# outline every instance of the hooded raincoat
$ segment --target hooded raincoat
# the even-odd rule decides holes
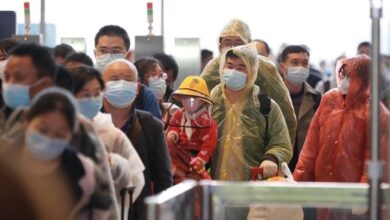
[[[271,99],[271,109],[269,113],[268,141],[265,142],[265,118],[260,112],[260,103],[258,97],[259,87],[254,84],[257,76],[258,60],[256,51],[253,45],[246,45],[229,49],[227,52],[231,50],[244,61],[249,70],[247,82],[239,101],[233,104],[229,100],[225,92],[225,85],[223,82],[214,88],[211,92],[210,98],[214,103],[212,110],[212,115],[218,126],[218,139],[216,151],[213,156],[211,163],[211,170],[213,179],[224,180],[250,180],[249,172],[251,167],[258,167],[262,161],[268,157],[276,158],[278,163],[287,162],[290,160],[292,152],[288,131],[283,115],[278,105]],[[221,58],[220,72],[222,76],[226,58],[226,53],[224,53]]]
[[[370,58],[364,55],[355,57],[343,60],[342,65],[349,78],[349,86],[346,95],[343,95],[339,89],[334,89],[325,94],[322,99],[321,103],[312,121],[295,170],[294,175],[295,180],[300,181],[341,182],[368,182],[366,163],[370,156],[370,135],[369,131],[370,125],[369,74],[370,62]],[[380,134],[380,152],[382,156],[386,155],[387,130],[389,113],[381,103],[380,110],[379,122],[383,128]],[[336,213],[323,209],[318,211],[316,219],[344,219],[348,213]]]
[[[280,107],[284,116],[289,132],[291,143],[294,144],[297,123],[289,92],[285,86],[275,66],[271,60],[265,57],[256,55],[258,59],[258,67],[256,70],[257,74],[254,80],[255,85],[259,86],[261,93],[265,94],[272,98]],[[238,19],[234,19],[225,26],[218,38],[218,42],[219,44],[222,37],[233,36],[239,36],[245,45],[252,41],[249,27],[244,23]],[[220,64],[220,55],[210,61],[206,66],[200,76],[205,79],[207,85],[210,90],[220,83],[220,77],[219,72]]]

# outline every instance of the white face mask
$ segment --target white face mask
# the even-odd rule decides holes
[[[166,86],[166,81],[162,78],[160,77],[156,79],[152,77],[151,76],[148,80],[148,86],[153,92],[156,95],[157,99],[161,100],[164,96],[166,92],[167,84]]]
[[[236,91],[243,89],[245,87],[247,78],[247,74],[240,71],[238,71],[234,69],[224,69],[223,75],[222,76],[222,80],[226,85],[229,89]]]
[[[303,66],[300,66],[296,67],[288,67],[288,71],[287,80],[291,83],[297,85],[301,84],[305,81],[306,81],[309,76],[309,69],[307,68],[301,67]]]
[[[341,80],[339,85],[338,86],[339,91],[343,94],[346,95],[348,93],[349,83],[348,79],[345,76],[345,78]]]
[[[4,60],[0,61],[0,79],[3,80],[4,80],[4,73],[8,60],[7,58],[6,60]]]
[[[125,59],[125,54],[104,54],[96,56],[96,68],[101,71],[111,62],[115,60],[121,59]]]

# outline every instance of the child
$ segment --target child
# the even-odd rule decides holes
[[[199,180],[200,179],[211,179],[205,169],[205,165],[209,160],[216,146],[217,140],[217,125],[211,117],[208,108],[212,103],[209,96],[209,92],[205,80],[197,76],[188,76],[181,84],[179,88],[171,96],[181,103],[183,107],[174,114],[168,125],[167,132],[167,140],[169,149],[173,163],[174,180],[175,184],[180,182],[188,178]]]

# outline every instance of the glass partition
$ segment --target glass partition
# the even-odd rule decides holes
[[[194,181],[185,181],[156,196],[149,197],[145,200],[147,209],[147,220],[154,220],[176,219],[185,220],[199,219],[206,220],[247,219],[249,213],[249,219],[303,219],[303,215],[310,216],[314,216],[320,212],[325,212],[336,217],[345,216],[349,219],[368,219],[368,201],[369,185],[357,183],[296,183],[274,182],[234,182],[202,181],[198,184]],[[382,184],[381,190],[384,200],[383,210],[388,209],[389,188],[389,184]]]

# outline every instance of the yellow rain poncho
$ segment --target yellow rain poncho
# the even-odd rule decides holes
[[[250,180],[249,174],[250,168],[259,166],[261,161],[267,156],[276,157],[279,163],[288,162],[292,155],[292,150],[287,127],[281,111],[278,105],[271,99],[271,109],[268,116],[268,142],[264,143],[265,131],[265,119],[260,110],[260,103],[258,97],[259,87],[254,84],[257,75],[258,61],[256,51],[253,45],[249,44],[227,50],[227,52],[231,50],[244,61],[249,70],[247,82],[239,101],[233,104],[229,100],[225,94],[225,85],[223,82],[215,87],[211,92],[211,100],[215,103],[212,108],[212,115],[218,126],[218,140],[217,147],[211,162],[211,168],[213,179],[224,180]],[[221,58],[220,72],[222,76],[224,66],[226,59],[226,53],[224,53]]]
[[[257,56],[259,64],[257,71],[257,76],[255,79],[255,84],[259,86],[262,93],[267,95],[273,99],[280,107],[284,116],[289,132],[291,143],[294,144],[297,123],[289,92],[285,86],[275,66],[271,60],[262,56]],[[218,39],[218,43],[222,37],[233,36],[239,36],[244,43],[244,44],[251,43],[251,37],[249,27],[240,20],[234,19],[227,24],[222,31]],[[205,79],[207,85],[210,90],[220,83],[220,77],[219,73],[220,63],[220,55],[208,63],[201,74],[201,77]]]

